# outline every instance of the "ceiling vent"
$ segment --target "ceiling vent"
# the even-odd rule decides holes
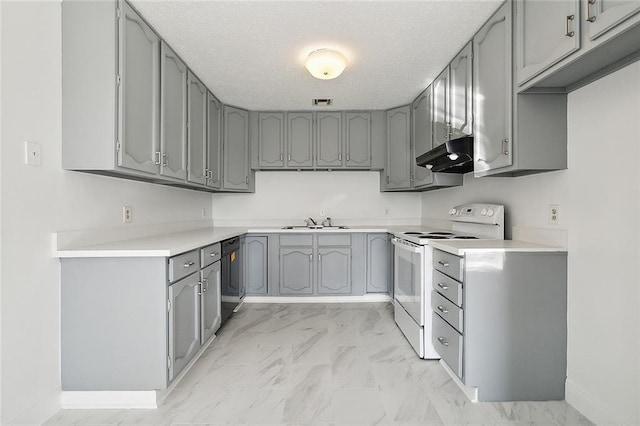
[[[315,106],[330,106],[333,104],[333,100],[328,98],[323,99],[321,98],[316,98],[312,100],[312,105]]]

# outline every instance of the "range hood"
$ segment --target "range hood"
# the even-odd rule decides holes
[[[465,136],[460,138],[451,140],[421,155],[416,158],[417,165],[428,168],[433,172],[437,172],[461,174],[473,171],[473,136]]]

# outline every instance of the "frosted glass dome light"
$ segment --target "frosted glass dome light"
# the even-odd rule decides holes
[[[347,59],[342,53],[329,49],[320,49],[310,53],[305,62],[305,66],[311,75],[316,78],[325,80],[337,78],[344,70],[347,64]]]

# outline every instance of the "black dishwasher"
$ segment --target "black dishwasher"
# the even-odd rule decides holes
[[[241,272],[243,261],[240,248],[240,238],[237,237],[222,241],[221,246],[221,276],[222,280],[221,287],[221,323],[223,324],[240,305],[244,298],[246,292],[242,281]]]

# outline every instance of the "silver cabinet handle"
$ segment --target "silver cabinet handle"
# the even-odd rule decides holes
[[[161,152],[157,151],[156,153],[155,151],[155,163],[156,165],[160,165],[161,163],[161,159],[160,161],[161,156]]]
[[[312,262],[313,260],[313,256],[311,253],[309,256],[309,261]]]
[[[219,253],[217,252],[212,252],[214,253],[210,253],[210,257],[214,257],[218,256]]]
[[[281,152],[280,157],[280,161],[283,161],[283,155]]]
[[[318,262],[321,262],[322,260],[322,254],[318,254]]]
[[[448,313],[448,309],[447,311],[443,306],[439,305],[441,306],[437,306],[437,308],[441,313],[446,314]]]
[[[339,161],[342,161],[342,155],[340,152],[338,156]]]
[[[445,261],[438,261],[438,263],[444,267],[449,267],[449,263]]]
[[[570,30],[570,22],[574,20],[575,19],[575,15],[571,14],[573,15],[567,15],[566,20],[566,30],[565,35],[568,37],[574,37],[575,33],[575,32]]]
[[[502,152],[504,155],[508,155],[509,153],[509,140],[508,138],[504,138],[502,142]]]
[[[448,288],[448,286],[447,286],[442,283],[438,283],[437,286],[443,290],[447,290]]]
[[[207,279],[203,279],[202,281],[202,285],[203,283],[204,287],[201,286],[202,292],[206,292],[208,288],[208,283]]]
[[[350,161],[350,153],[347,153],[346,156],[346,160],[349,161]]]
[[[449,344],[444,337],[438,337],[437,339],[442,345],[446,346],[450,345]]]
[[[246,176],[246,177],[245,181],[248,186],[249,183],[249,176]]]
[[[289,152],[288,157],[288,161],[291,161],[291,155]]]
[[[202,282],[198,282],[198,292],[197,294],[201,296],[203,294],[202,291]]]
[[[592,15],[591,12],[591,6],[596,4],[596,0],[587,0],[587,16],[586,21],[591,22],[595,22],[596,20],[596,15]]]
[[[188,262],[183,265],[185,267],[183,268],[188,268],[194,265],[196,263],[193,261],[189,261],[191,262]]]
[[[387,175],[387,184],[390,184],[390,177],[391,176]]]
[[[167,166],[168,164],[168,155],[165,153],[163,153],[162,156],[163,157],[162,166]]]

